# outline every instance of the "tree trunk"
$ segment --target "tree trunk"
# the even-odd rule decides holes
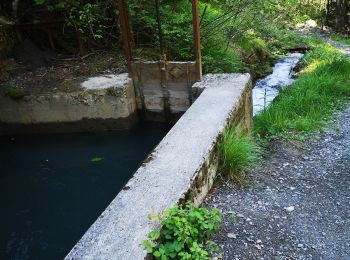
[[[344,31],[346,25],[347,15],[346,0],[337,0],[336,3],[336,30],[340,32],[343,31]]]

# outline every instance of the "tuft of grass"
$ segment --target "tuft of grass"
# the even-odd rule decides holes
[[[220,157],[219,162],[219,168],[222,173],[229,179],[236,182],[240,183],[244,182],[245,172],[255,166],[260,159],[262,154],[262,150],[256,143],[254,139],[250,136],[246,134],[241,135],[237,129],[230,127],[224,132],[222,142],[220,143],[219,150]]]
[[[229,213],[228,218],[227,216],[228,221],[232,223],[236,223],[238,220],[238,219],[235,213],[234,212],[230,212],[232,213]]]
[[[283,90],[273,103],[268,108],[257,115],[254,119],[255,132],[257,136],[264,138],[287,137],[292,135],[305,134],[311,133],[316,130],[321,130],[329,121],[333,112],[342,107],[346,98],[350,96],[350,60],[334,48],[327,44],[323,45],[307,54],[302,64],[304,68],[303,73],[296,81],[293,85]]]
[[[24,89],[18,86],[9,86],[4,89],[4,94],[9,97],[15,100],[19,100],[23,98],[25,96],[25,92]]]

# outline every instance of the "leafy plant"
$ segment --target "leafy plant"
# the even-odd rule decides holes
[[[260,158],[263,150],[259,147],[251,136],[244,134],[240,134],[237,128],[230,127],[224,132],[222,140],[219,147],[219,168],[222,173],[230,179],[238,182],[239,183],[243,182],[244,176],[245,171],[251,168],[258,162]]]
[[[184,206],[174,205],[173,207],[165,211],[162,216],[155,216],[161,223],[161,229],[150,232],[148,236],[150,240],[145,240],[143,243],[149,253],[156,259],[198,259],[202,260],[209,259],[209,251],[216,249],[215,243],[211,241],[207,241],[219,227],[221,222],[221,214],[216,208],[210,211],[204,208],[196,207],[193,203],[189,202]],[[155,218],[150,215],[150,219]]]
[[[78,39],[79,44],[80,54],[83,55],[85,51],[86,43],[90,49],[92,45],[96,45],[96,42],[100,42],[109,37],[111,33],[111,29],[114,25],[113,20],[116,13],[115,8],[111,8],[112,4],[109,0],[101,1],[95,1],[73,0],[35,0],[35,4],[45,6],[49,12],[63,14],[66,21],[66,25],[73,29],[75,35]]]

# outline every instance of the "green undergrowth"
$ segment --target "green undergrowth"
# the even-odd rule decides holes
[[[205,208],[196,207],[193,203],[189,202],[185,205],[174,205],[172,208],[165,210],[161,216],[149,216],[150,220],[155,219],[161,222],[161,229],[155,229],[148,234],[149,240],[145,240],[143,243],[149,254],[149,258],[154,259],[197,259],[203,260],[210,259],[210,253],[219,249],[214,242],[209,240],[213,235],[215,231],[219,228],[221,221],[221,214],[217,209],[209,210]]]
[[[254,138],[247,134],[241,134],[237,128],[229,127],[224,133],[221,141],[219,147],[219,171],[225,175],[228,179],[238,183],[242,184],[245,178],[245,172],[249,169],[253,168],[257,164],[260,159],[262,154],[262,150],[257,144]]]
[[[330,120],[332,113],[336,110],[341,108],[350,94],[350,60],[333,47],[327,44],[322,44],[316,49],[308,53],[303,60],[301,65],[303,69],[301,76],[297,79],[293,85],[281,91],[280,95],[276,99],[268,108],[260,113],[254,118],[255,134],[260,138],[270,139],[277,137],[287,138],[293,136],[311,133],[317,130],[322,130]]]
[[[252,136],[246,135],[242,135],[234,128],[229,128],[225,131],[219,147],[220,155],[219,169],[227,178],[236,182],[241,183],[245,180],[245,173],[255,165],[257,164],[263,152],[264,148],[268,147],[270,141],[277,138],[284,139],[302,141],[312,136],[316,132],[321,131],[330,124],[333,112],[342,108],[349,99],[350,93],[350,60],[335,48],[323,42],[316,38],[309,38],[304,41],[309,45],[317,48],[306,54],[300,65],[301,70],[299,78],[290,86],[282,90],[279,95],[269,107],[254,117],[254,130]]]
[[[332,40],[340,42],[345,44],[350,45],[350,38],[340,35],[332,35],[331,38]]]

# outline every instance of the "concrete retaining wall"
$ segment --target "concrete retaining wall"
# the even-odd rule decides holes
[[[205,76],[203,82],[195,84],[194,90],[201,92],[200,96],[181,118],[138,170],[127,184],[66,257],[68,259],[118,259],[129,260],[144,259],[146,252],[141,244],[151,230],[160,224],[147,221],[147,215],[160,213],[177,202],[190,199],[199,204],[203,199],[212,185],[216,174],[218,162],[217,153],[217,143],[226,126],[233,123],[249,130],[252,126],[252,101],[251,92],[252,84],[249,74],[222,74]]]
[[[192,85],[196,82],[195,63],[193,62],[170,62],[157,61],[153,62],[134,62],[132,65],[132,72],[136,95],[137,106],[139,110],[143,112],[144,117],[148,120],[175,121],[188,109],[192,102]]]
[[[99,77],[91,78],[81,83],[81,89],[70,93],[63,92],[34,94],[29,96],[26,96],[19,100],[15,100],[6,96],[0,95],[0,134],[11,134],[25,132],[37,132],[42,128],[44,132],[50,132],[64,131],[66,125],[70,132],[75,131],[80,131],[99,128],[101,125],[108,129],[107,124],[114,128],[128,128],[135,122],[136,108],[135,94],[133,85],[131,79],[125,74],[119,75],[110,75]],[[99,122],[94,124],[95,119]]]
[[[132,64],[133,79],[129,78],[127,74],[113,75],[108,75],[90,78],[76,86],[76,90],[72,92],[57,92],[39,93],[26,96],[18,101],[0,94],[0,135],[5,134],[69,132],[109,130],[130,128],[137,121],[137,116],[141,115],[144,119],[154,121],[176,121],[189,107],[192,103],[192,86],[195,81],[195,62],[167,62],[157,61],[155,62],[136,62]]]

